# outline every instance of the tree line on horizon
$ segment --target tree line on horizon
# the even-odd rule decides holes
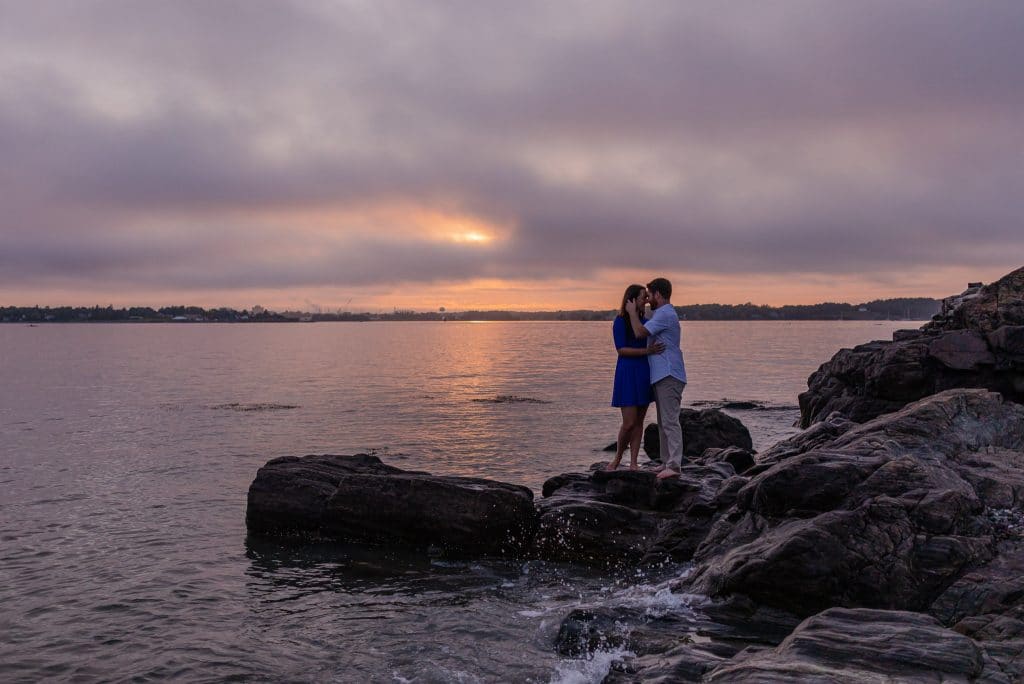
[[[458,312],[418,312],[407,310],[396,310],[391,314],[340,312],[333,313],[273,312],[255,306],[253,311],[222,307],[210,309],[195,306],[141,307],[24,307],[0,307],[0,322],[255,322],[392,320],[397,321],[481,320],[496,321],[546,320],[599,321],[611,320],[618,312],[606,310],[538,311],[531,312],[492,310],[477,310]],[[818,304],[772,306],[751,304],[695,304],[675,306],[681,318],[692,321],[769,320],[927,320],[940,311],[941,301],[929,298],[892,298],[856,304],[826,302]]]

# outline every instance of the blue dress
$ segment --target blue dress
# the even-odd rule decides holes
[[[611,406],[617,407],[645,406],[651,403],[650,371],[647,355],[635,357],[619,356],[616,365]],[[644,349],[647,345],[646,340],[636,338],[630,329],[627,333],[628,320],[618,315],[613,322],[613,336],[616,349],[626,347]]]

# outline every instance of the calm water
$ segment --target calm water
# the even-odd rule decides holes
[[[557,658],[551,648],[560,621],[573,606],[597,602],[644,606],[650,614],[689,613],[693,599],[669,594],[661,582],[683,570],[669,567],[647,575],[609,577],[564,565],[501,562],[453,563],[334,545],[299,548],[247,538],[244,522],[246,488],[263,462],[283,454],[375,452],[390,464],[440,473],[490,477],[538,488],[547,477],[603,459],[598,450],[614,439],[619,416],[609,405],[613,363],[610,323],[448,323],[287,324],[283,325],[0,325],[0,635],[0,681],[129,679],[377,681],[381,682],[600,681],[614,653],[583,662]],[[792,432],[797,397],[809,373],[841,347],[884,338],[912,323],[685,322],[683,347],[690,379],[683,405],[724,399],[763,401],[771,410],[733,412],[750,427],[758,448]],[[505,395],[539,401],[494,402]]]

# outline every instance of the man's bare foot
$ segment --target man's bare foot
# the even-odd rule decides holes
[[[678,477],[680,473],[667,467],[665,467],[660,471],[656,477],[656,479],[667,479],[669,478]]]
[[[634,463],[629,466],[629,470],[634,471],[638,470],[639,468],[638,464]]]

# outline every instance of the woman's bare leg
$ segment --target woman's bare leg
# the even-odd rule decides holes
[[[630,444],[636,420],[637,407],[621,407],[622,421],[617,439],[617,446],[615,458],[607,465],[607,470],[614,470],[619,466],[624,451]]]
[[[638,469],[638,455],[643,435],[644,425],[644,421],[648,407],[648,405],[636,407],[636,414],[632,432],[630,439],[630,452],[631,458],[630,469],[634,470]]]

